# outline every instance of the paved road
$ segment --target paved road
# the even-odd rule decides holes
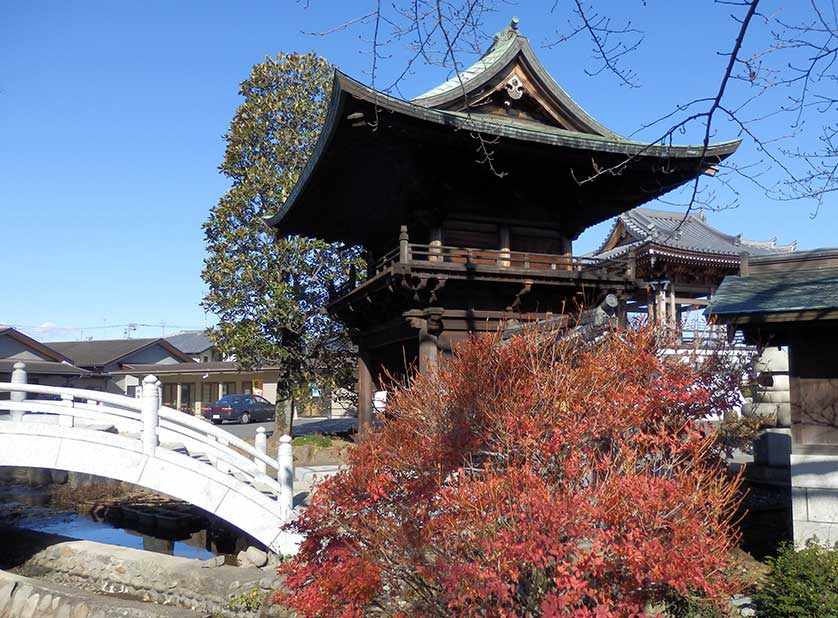
[[[320,418],[296,418],[294,422],[294,436],[310,434],[344,433],[357,430],[357,418],[340,418],[336,419]],[[254,422],[246,425],[231,423],[225,423],[219,426],[240,438],[251,438],[255,436],[257,427],[264,426],[269,436],[275,428],[273,422]]]

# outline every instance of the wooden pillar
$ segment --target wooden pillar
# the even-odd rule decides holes
[[[406,225],[402,225],[400,228],[399,241],[399,262],[404,263],[409,262],[411,258],[410,251],[408,229]]]
[[[629,281],[634,281],[636,278],[636,254],[633,252],[628,255],[627,263],[626,276]]]
[[[679,325],[679,313],[676,308],[675,295],[674,284],[670,281],[669,292],[669,320],[671,328],[677,328]]]
[[[499,232],[500,258],[498,261],[498,265],[502,267],[510,267],[511,239],[510,227],[506,224],[501,224],[499,227]]]
[[[373,389],[371,358],[368,350],[364,345],[359,345],[358,364],[358,384],[357,388],[358,400],[358,413],[359,435],[362,438],[366,436],[369,431],[372,421],[372,411]]]
[[[656,310],[658,319],[657,321],[658,325],[662,326],[666,324],[666,295],[665,288],[661,287],[657,294]]]
[[[176,410],[180,412],[182,401],[182,384],[178,381],[176,388]]]
[[[438,350],[437,337],[433,335],[429,335],[425,329],[421,329],[419,335],[419,369],[420,373],[426,373],[435,370],[438,365]]]
[[[626,303],[626,299],[620,299],[617,311],[617,323],[618,327],[623,328],[628,327],[628,313]]]
[[[435,262],[439,262],[443,261],[442,242],[443,231],[441,226],[435,226],[430,229],[429,257],[429,261]]]
[[[647,289],[647,321],[649,325],[655,324],[657,320],[656,312],[657,296],[654,288],[650,285]]]

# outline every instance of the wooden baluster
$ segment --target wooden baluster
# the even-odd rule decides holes
[[[411,259],[411,255],[409,243],[408,229],[406,225],[402,225],[400,229],[399,242],[399,261],[402,263],[408,263]]]

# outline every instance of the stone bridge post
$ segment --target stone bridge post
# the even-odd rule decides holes
[[[25,362],[16,362],[13,366],[13,370],[11,376],[11,382],[14,384],[27,384],[28,381]],[[10,400],[16,402],[21,402],[25,401],[27,397],[27,393],[22,391],[14,391],[10,393]],[[12,421],[19,421],[23,420],[24,411],[19,410],[11,410],[10,415]]]
[[[262,425],[256,428],[255,445],[256,450],[262,454],[267,454],[267,441],[266,430]],[[255,463],[257,468],[263,473],[267,473],[267,465],[264,461],[257,459]]]
[[[158,439],[157,432],[159,420],[159,407],[160,397],[158,392],[159,388],[156,377],[152,375],[148,375],[143,380],[141,398],[142,436],[143,450],[146,455],[153,456],[158,445]]]
[[[278,505],[282,513],[288,518],[293,510],[293,493],[294,471],[292,438],[286,434],[280,437],[277,457],[278,467],[277,480],[281,487],[278,499]]]

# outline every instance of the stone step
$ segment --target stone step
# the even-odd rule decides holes
[[[190,452],[189,455],[194,459],[201,462],[206,464],[211,465],[212,461],[205,453],[199,452]]]
[[[188,451],[185,446],[181,443],[177,442],[162,442],[159,446],[165,449],[173,451],[188,455]]]
[[[263,494],[270,497],[275,499],[277,497],[277,493],[275,489],[271,486],[263,482],[257,480],[251,483],[252,486]]]

